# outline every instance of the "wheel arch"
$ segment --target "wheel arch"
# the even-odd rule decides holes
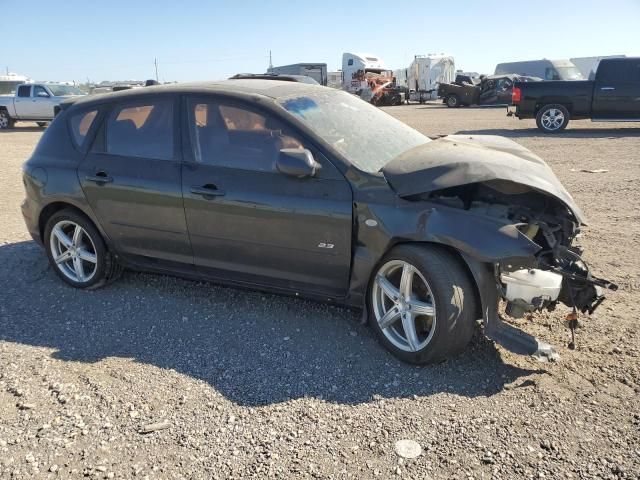
[[[399,246],[410,245],[428,247],[442,250],[450,254],[453,259],[462,267],[469,280],[473,286],[473,293],[475,302],[476,310],[475,314],[478,319],[483,318],[483,313],[485,309],[483,298],[476,273],[477,265],[482,265],[482,263],[470,257],[454,247],[443,243],[431,241],[399,240],[389,244],[385,251],[376,259],[369,270],[365,288],[361,295],[354,295],[352,290],[352,298],[359,298],[358,304],[365,309],[365,315],[367,306],[366,296],[370,291],[372,279],[388,253]]]
[[[543,107],[550,105],[561,105],[565,107],[570,114],[572,114],[574,106],[572,101],[567,97],[544,97],[537,102],[535,107],[534,116],[536,116]]]
[[[68,202],[62,201],[53,201],[45,206],[40,212],[38,218],[38,231],[40,236],[40,240],[44,243],[44,233],[47,222],[54,214],[62,210],[69,209],[74,211],[87,218],[99,232],[108,246],[109,246],[109,240],[99,224],[90,214],[78,206]]]
[[[384,254],[376,265],[376,269],[380,262],[389,251],[401,245],[410,245],[421,246],[440,250],[449,253],[454,260],[462,267],[468,279],[473,286],[474,304],[476,308],[476,319],[483,318],[482,311],[483,313],[482,297],[473,267],[470,262],[477,262],[451,245],[430,241],[399,241],[391,246]]]

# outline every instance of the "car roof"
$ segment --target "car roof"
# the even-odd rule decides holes
[[[190,93],[201,94],[223,93],[249,97],[256,95],[273,99],[295,95],[302,95],[316,93],[320,90],[326,90],[328,87],[305,83],[277,80],[245,79],[236,79],[232,80],[182,83],[159,85],[94,95],[89,95],[73,101],[67,101],[67,106],[71,103],[86,106],[129,100],[134,100],[138,97],[142,98],[149,95]]]

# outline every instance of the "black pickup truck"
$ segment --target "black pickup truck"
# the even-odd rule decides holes
[[[562,131],[567,125],[570,119],[586,119],[590,118],[594,121],[640,121],[640,58],[625,57],[600,60],[594,81],[562,81],[516,82],[512,91],[512,106],[508,107],[508,115],[514,115],[520,119],[535,118],[538,128],[547,133],[556,133]]]

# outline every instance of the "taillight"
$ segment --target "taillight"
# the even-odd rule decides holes
[[[519,104],[521,100],[521,89],[518,87],[513,87],[512,92],[512,104]]]

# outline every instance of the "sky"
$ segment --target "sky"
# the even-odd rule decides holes
[[[159,81],[219,80],[240,72],[263,73],[268,65],[271,50],[274,66],[302,62],[325,62],[330,70],[339,69],[342,52],[366,52],[380,57],[389,68],[406,68],[416,54],[445,53],[453,55],[457,69],[491,74],[498,62],[546,58],[553,59],[620,54],[640,56],[640,0],[575,1],[571,0],[452,1],[404,0],[400,2],[379,1],[289,0],[196,1],[192,0],[114,0],[104,1],[78,0],[42,1],[0,0],[0,11],[3,22],[0,50],[0,75],[8,70],[37,80],[95,82],[99,81],[155,78],[154,59],[158,62]]]

